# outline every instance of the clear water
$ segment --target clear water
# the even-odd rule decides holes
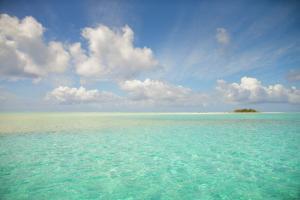
[[[46,113],[42,114],[0,114],[0,199],[107,199],[181,199],[300,199],[300,114],[236,114],[186,115],[129,114]]]

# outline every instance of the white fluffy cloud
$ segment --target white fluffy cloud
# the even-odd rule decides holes
[[[119,83],[120,88],[127,93],[122,97],[110,92],[101,91],[95,90],[87,90],[83,87],[75,88],[65,87],[61,86],[56,88],[50,92],[46,95],[46,100],[54,102],[63,104],[94,103],[100,104],[107,103],[111,105],[123,105],[128,107],[143,106],[180,106],[204,106],[207,102],[207,96],[199,93],[193,92],[190,88],[186,88],[181,86],[175,86],[161,81],[155,80],[146,79],[145,81],[135,80],[129,80]]]
[[[111,103],[120,100],[120,97],[110,92],[94,90],[86,90],[84,87],[74,88],[60,86],[56,88],[50,92],[46,95],[46,100],[64,104],[68,104],[87,103]]]
[[[61,73],[65,71],[69,63],[71,53],[77,74],[83,77],[88,78],[115,80],[123,80],[134,77],[142,72],[151,70],[159,64],[154,58],[152,51],[148,47],[138,48],[133,45],[134,34],[130,27],[125,26],[120,30],[113,30],[106,26],[100,25],[95,28],[84,28],[82,32],[82,37],[88,41],[88,45],[87,49],[82,48],[81,43],[71,44],[68,52],[61,42],[53,41],[46,43],[43,36],[45,29],[37,20],[30,16],[23,19],[19,19],[5,14],[0,14],[0,77],[8,79],[31,78],[38,79],[44,77],[50,73]]]
[[[300,103],[300,90],[295,87],[287,88],[280,84],[271,85],[266,87],[262,85],[260,81],[254,78],[246,77],[241,77],[241,83],[227,83],[223,80],[219,80],[217,83],[217,89],[224,97],[225,101],[235,103],[269,103],[273,102],[284,103]]]
[[[0,14],[0,75],[2,78],[15,79],[27,77],[28,78],[40,78],[51,72],[59,73],[64,72],[68,65],[69,59],[69,55],[61,42],[51,41],[49,43],[45,43],[43,36],[45,28],[32,17],[26,17],[20,20],[17,17],[13,17],[6,14]]]
[[[145,101],[153,104],[172,105],[192,106],[199,105],[204,105],[207,99],[207,96],[199,93],[193,92],[190,88],[186,88],[181,86],[176,86],[157,80],[153,80],[147,79],[143,81],[137,80],[128,80],[120,83],[121,89],[129,93],[129,98],[135,101]]]
[[[216,38],[219,43],[225,45],[229,44],[230,42],[230,37],[226,29],[224,28],[217,28]]]
[[[88,41],[88,51],[85,51],[82,47],[80,43],[75,43],[70,47],[70,51],[74,59],[74,63],[76,67],[76,71],[80,76],[104,79],[126,79],[131,78],[144,71],[150,70],[157,66],[158,62],[155,60],[151,49],[145,47],[141,48],[134,47],[133,41],[134,39],[134,33],[127,25],[120,30],[113,30],[108,27],[100,24],[97,28],[84,28],[81,35]]]

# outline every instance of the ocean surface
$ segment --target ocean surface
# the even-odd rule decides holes
[[[21,199],[39,200],[66,199],[77,199],[140,200],[149,199],[153,200],[226,199],[234,200],[243,199],[281,200],[300,199],[300,113],[244,114],[159,114],[134,113],[130,114],[111,113],[12,113],[10,114],[0,114],[0,199],[16,200]]]

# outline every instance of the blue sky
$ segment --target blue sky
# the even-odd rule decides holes
[[[5,111],[197,111],[229,111],[235,108],[250,107],[265,111],[300,111],[300,16],[299,12],[300,4],[296,1],[71,1],[1,1],[0,37],[1,41],[0,64],[0,110]]]

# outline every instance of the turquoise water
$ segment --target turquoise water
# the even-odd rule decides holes
[[[143,114],[49,113],[40,114],[0,114],[0,199],[114,199],[181,199],[296,199],[300,198],[300,114],[212,114],[208,115],[182,114]]]

